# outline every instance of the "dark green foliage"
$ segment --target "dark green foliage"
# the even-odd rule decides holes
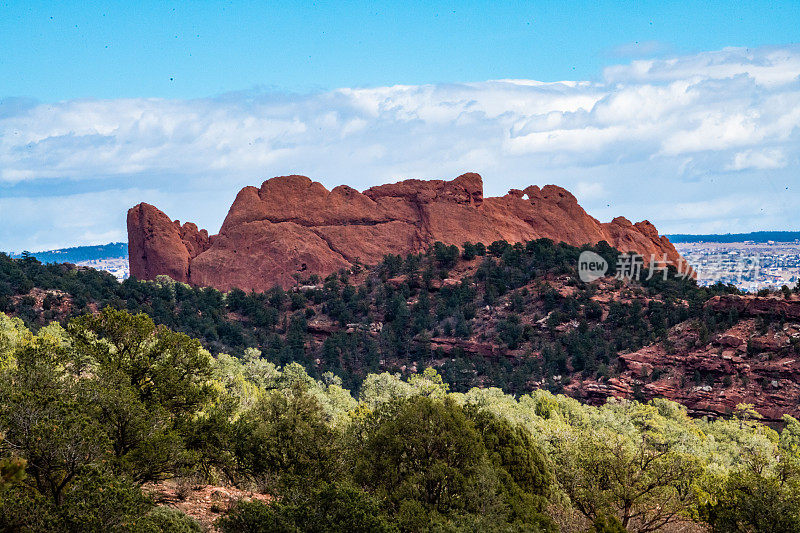
[[[226,515],[217,520],[216,525],[224,533],[298,533],[302,531],[291,514],[294,509],[288,510],[281,504],[268,505],[255,501],[241,501]]]
[[[134,528],[138,521],[145,518],[154,505],[143,493],[139,487],[123,478],[111,476],[94,467],[81,468],[74,480],[66,487],[58,504],[26,486],[18,486],[2,499],[0,513],[0,530],[40,532],[62,531],[79,533],[92,532],[96,533],[134,531],[148,531]]]
[[[277,391],[268,396],[239,418],[234,427],[233,451],[240,474],[265,482],[270,489],[277,489],[282,492],[291,491],[310,483],[331,481],[336,473],[336,434],[327,423],[318,401],[304,390],[301,385],[295,385],[288,395]]]
[[[191,463],[192,455],[186,448],[183,436],[193,416],[213,398],[205,382],[210,378],[210,359],[198,342],[155,325],[146,315],[135,316],[108,308],[103,313],[74,321],[64,342],[47,337],[22,345],[13,353],[17,364],[0,374],[0,429],[6,442],[25,462],[26,477],[0,496],[6,529],[21,528],[32,531],[127,531],[149,512],[153,504],[141,493],[138,483],[174,474]]]
[[[435,259],[439,267],[447,269],[452,268],[456,263],[460,255],[458,247],[453,245],[447,246],[440,242],[434,243],[433,252]]]
[[[384,421],[366,440],[356,465],[356,479],[387,499],[395,512],[399,511],[403,500],[415,500],[430,510],[446,513],[476,505],[477,501],[468,497],[468,492],[475,484],[475,479],[479,474],[480,461],[483,451],[479,435],[458,406],[451,402],[438,402],[425,397],[417,397],[402,405],[393,417]]]
[[[153,505],[151,501],[143,495],[139,487],[123,478],[110,476],[98,470],[89,469],[80,475],[65,493],[63,502],[57,511],[59,521],[66,530],[86,532],[103,532],[115,530],[122,531],[138,517],[147,513]]]
[[[123,472],[136,481],[150,481],[177,473],[190,459],[190,452],[185,448],[183,437],[188,431],[187,426],[192,416],[214,396],[207,383],[211,375],[211,359],[196,340],[155,325],[147,315],[133,315],[107,307],[98,315],[83,317],[72,322],[69,327],[77,362],[86,362],[97,379],[82,383],[81,387],[87,406],[86,410],[102,427],[109,438],[114,457],[111,463],[116,472]]]
[[[521,324],[520,317],[512,314],[501,321],[498,325],[498,332],[500,340],[512,350],[518,348],[523,338],[524,330]]]
[[[72,337],[74,349],[80,356],[80,360],[89,359],[98,373],[107,374],[109,380],[122,379],[144,405],[150,408],[158,406],[177,419],[190,415],[208,400],[211,393],[206,383],[211,375],[211,359],[208,353],[203,351],[199,341],[157,325],[145,314],[134,315],[108,307],[96,315],[86,315],[72,322],[68,329]]]
[[[463,245],[462,259],[469,261],[473,260],[477,254],[476,246],[470,242],[465,242]]]
[[[154,322],[199,339],[208,350],[242,356],[246,347],[258,347],[264,358],[280,365],[298,361],[316,379],[329,370],[340,376],[347,387],[357,390],[364,376],[370,371],[385,370],[395,371],[414,362],[428,366],[447,354],[431,349],[431,339],[441,336],[497,342],[502,350],[525,350],[530,360],[509,360],[490,366],[473,357],[446,360],[444,372],[452,377],[457,391],[478,384],[499,386],[507,391],[527,392],[533,382],[575,372],[591,377],[610,376],[617,366],[617,354],[664,340],[670,327],[689,318],[701,319],[710,334],[736,321],[736,316],[718,316],[705,309],[704,302],[713,295],[735,291],[730,287],[699,288],[693,280],[677,278],[674,268],[666,280],[645,270],[641,283],[642,300],[602,306],[591,299],[596,287],[578,282],[575,271],[580,252],[593,249],[613,268],[620,253],[603,241],[594,246],[575,247],[540,238],[523,244],[498,241],[489,245],[465,243],[461,255],[456,247],[435,243],[426,254],[389,255],[355,284],[352,272],[331,274],[321,285],[318,278],[300,281],[314,285],[299,292],[287,292],[277,287],[261,294],[234,289],[227,294],[211,289],[196,288],[162,279],[152,283],[127,280],[120,285],[110,275],[92,270],[78,270],[66,265],[43,265],[32,258],[13,260],[0,253],[0,306],[35,328],[57,318],[65,318],[88,311],[90,304],[147,313]],[[457,284],[442,284],[461,256],[478,268],[474,275]],[[26,294],[33,287],[63,290],[67,295],[49,294],[43,310],[34,310],[34,299]],[[549,284],[560,276],[576,291],[573,296],[563,296]],[[490,306],[490,324],[476,323],[484,306]],[[319,335],[317,323],[339,329],[331,334]],[[539,331],[530,319],[545,319],[546,331]],[[583,318],[587,324],[577,332],[573,326]]]
[[[592,527],[588,533],[627,533],[627,531],[616,516],[602,515],[595,519]]]
[[[555,483],[552,466],[544,453],[533,441],[529,433],[520,427],[514,427],[506,420],[493,415],[486,411],[477,411],[471,417],[482,436],[488,457],[494,466],[499,480],[500,496],[507,507],[511,521],[517,521],[528,524],[536,524],[543,529],[554,528],[544,514],[545,508]]]
[[[5,443],[26,460],[27,481],[33,484],[39,492],[57,505],[62,502],[65,491],[84,466],[104,460],[107,456],[108,440],[98,421],[89,416],[85,408],[87,404],[79,386],[63,367],[67,361],[66,351],[58,345],[27,345],[17,352],[17,367],[3,376],[0,385],[0,432],[4,433]]]
[[[330,533],[376,533],[396,531],[381,511],[377,502],[362,490],[348,483],[325,483],[306,492],[301,496],[290,500],[282,500],[269,505],[258,502],[240,502],[229,514],[217,521],[217,525],[223,533],[311,532]]]
[[[704,506],[701,510],[704,520],[710,524],[714,532],[737,533],[761,532],[768,533],[787,533],[800,531],[800,484],[795,473],[790,479],[748,471],[743,471],[731,475],[720,492],[715,503]]]
[[[435,529],[434,524],[466,525],[481,516],[495,527],[505,524],[525,524],[534,530],[550,531],[556,528],[542,512],[553,481],[551,468],[542,451],[537,448],[523,430],[518,430],[486,413],[474,413],[472,418],[451,400],[439,401],[424,397],[417,397],[386,407],[389,411],[377,414],[377,423],[356,447],[355,479],[382,499],[390,516],[395,516],[403,530],[417,531]]]

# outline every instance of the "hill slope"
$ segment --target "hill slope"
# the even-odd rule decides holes
[[[605,278],[587,285],[578,278],[575,265],[581,249],[540,239],[520,246],[501,242],[464,248],[437,244],[425,254],[391,255],[374,268],[352,267],[322,279],[312,274],[290,292],[277,287],[262,293],[233,290],[227,293],[180,284],[165,277],[150,283],[128,280],[121,284],[97,271],[0,257],[0,310],[16,314],[32,326],[109,306],[147,313],[158,322],[198,338],[212,351],[243,355],[248,347],[259,349],[264,357],[278,364],[301,362],[314,377],[329,371],[341,376],[347,386],[357,388],[367,372],[386,370],[408,374],[434,365],[456,391],[475,386],[496,386],[517,394],[543,387],[601,404],[608,395],[644,399],[661,396],[681,401],[697,414],[726,414],[741,402],[754,403],[769,419],[778,419],[783,412],[797,413],[800,400],[797,363],[800,301],[796,297],[742,298],[733,287],[699,288],[692,279],[654,277],[637,282]],[[592,248],[612,265],[617,264],[618,251],[604,246]]]
[[[59,249],[35,252],[28,252],[28,255],[35,258],[42,263],[74,263],[112,258],[128,257],[128,243],[116,242],[100,245],[70,247]],[[15,258],[21,258],[25,254],[11,254]]]

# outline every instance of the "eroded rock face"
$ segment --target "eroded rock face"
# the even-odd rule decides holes
[[[762,316],[767,316],[782,317],[786,319],[796,320],[800,319],[800,300],[792,299],[784,299],[772,297],[744,297],[736,295],[728,295],[724,296],[717,296],[708,301],[708,306],[715,311],[734,311],[740,315],[753,317]]]
[[[152,279],[161,273],[183,282],[226,290],[236,287],[246,290],[264,291],[277,284],[287,287],[310,274],[326,275],[359,262],[374,265],[387,254],[419,253],[437,241],[461,246],[465,241],[489,243],[500,239],[516,243],[543,237],[576,245],[605,241],[623,251],[632,251],[676,263],[682,259],[670,242],[647,221],[633,224],[621,217],[605,225],[587,214],[568,191],[553,185],[509,191],[506,196],[485,198],[480,175],[469,172],[451,181],[414,179],[370,188],[363,193],[343,185],[330,190],[304,176],[282,176],[265,181],[260,188],[246,187],[238,193],[218,235],[213,236],[189,223],[182,226],[151,205],[141,203],[128,212],[129,249],[131,274],[140,279]]]
[[[572,384],[570,394],[593,403],[604,403],[607,397],[648,399],[662,397],[684,404],[695,416],[729,416],[739,403],[751,403],[766,421],[779,422],[784,413],[800,417],[800,359],[797,354],[800,343],[800,299],[729,295],[714,297],[705,304],[712,310],[726,314],[732,312],[739,318],[731,328],[705,339],[698,333],[697,324],[692,321],[678,324],[670,332],[668,345],[661,343],[650,345],[634,352],[620,355],[621,372],[618,378],[605,381],[589,380]],[[760,327],[760,316],[779,317],[783,320],[768,321],[769,327]]]
[[[177,220],[173,221],[157,208],[149,204],[142,203],[128,210],[127,223],[129,239],[129,260],[131,271],[140,279],[152,279],[159,275],[167,275],[178,281],[190,282],[189,264],[191,259],[210,247],[210,240],[206,230],[199,230],[195,224],[187,223],[181,226]]]

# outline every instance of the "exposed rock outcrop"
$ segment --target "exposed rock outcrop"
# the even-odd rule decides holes
[[[593,380],[578,382],[571,386],[570,394],[594,403],[602,403],[609,397],[646,399],[662,397],[684,404],[694,416],[730,416],[738,403],[751,403],[767,421],[778,422],[784,413],[800,417],[800,299],[729,295],[714,297],[705,304],[711,309],[721,313],[733,312],[739,318],[733,326],[705,340],[698,332],[698,325],[692,322],[681,322],[670,331],[669,342],[650,345],[634,352],[620,355],[622,372],[618,378],[601,382]],[[765,322],[759,318],[765,316],[781,318]]]
[[[199,230],[195,224],[187,223],[181,226],[178,221],[173,221],[153,205],[141,203],[128,211],[127,222],[129,241],[129,258],[130,270],[140,279],[152,279],[159,275],[167,275],[178,281],[190,282],[189,261],[208,249],[211,241],[206,230]]]
[[[756,317],[757,316],[767,316],[782,317],[786,319],[796,320],[800,319],[800,300],[792,299],[784,299],[772,297],[762,297],[729,295],[724,296],[717,296],[708,301],[708,305],[712,310],[725,312],[733,311],[742,316]]]
[[[482,178],[471,172],[451,181],[414,179],[370,188],[362,193],[344,185],[330,190],[304,176],[282,176],[265,181],[260,188],[246,187],[238,193],[218,235],[213,236],[189,223],[182,226],[151,205],[141,203],[128,212],[129,249],[131,274],[140,279],[151,279],[162,273],[183,282],[229,290],[234,287],[263,291],[277,284],[287,287],[296,283],[296,278],[316,274],[324,276],[358,262],[375,265],[387,253],[400,254],[422,251],[437,241],[461,246],[465,241],[489,243],[498,240],[520,242],[543,237],[576,245],[605,241],[623,251],[631,251],[676,263],[682,259],[670,242],[647,221],[632,224],[622,216],[604,225],[586,213],[568,191],[553,185],[509,191],[505,196],[484,198]]]

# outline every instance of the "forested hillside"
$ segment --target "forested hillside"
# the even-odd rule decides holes
[[[366,375],[356,396],[329,372],[316,381],[296,362],[277,367],[251,348],[239,358],[223,354],[212,356],[196,340],[154,324],[150,318],[107,307],[101,313],[75,318],[64,328],[53,322],[32,335],[18,319],[0,315],[0,529],[7,531],[199,531],[213,525],[221,531],[604,531],[797,531],[800,527],[800,422],[787,416],[780,434],[758,422],[752,408],[742,404],[730,420],[691,419],[680,405],[664,400],[611,402],[597,408],[542,390],[513,397],[496,388],[474,388],[462,393],[452,392],[433,368],[401,378],[387,373]],[[254,490],[251,498],[214,503],[200,523],[171,506],[154,502],[158,486],[175,483],[180,500],[206,484]]]
[[[121,242],[115,242],[102,245],[82,246],[35,252],[24,252],[21,254],[15,254],[11,257],[20,258],[28,256],[34,258],[43,263],[78,263],[76,262],[113,258],[122,257],[127,258],[128,254],[128,244]]]
[[[280,365],[298,361],[315,378],[329,370],[342,378],[345,386],[356,389],[367,373],[382,370],[410,372],[434,365],[454,390],[464,391],[475,385],[496,386],[516,394],[542,387],[558,392],[571,381],[569,377],[606,379],[618,375],[618,353],[632,351],[665,338],[670,327],[688,319],[701,318],[712,331],[728,325],[734,317],[709,311],[703,304],[716,294],[736,291],[730,287],[698,288],[693,280],[658,276],[631,283],[609,278],[589,285],[580,281],[576,273],[579,251],[592,249],[604,257],[613,270],[620,253],[602,243],[595,248],[578,248],[543,239],[513,246],[500,240],[490,246],[466,244],[462,249],[436,244],[426,255],[388,256],[375,268],[357,267],[325,278],[299,279],[295,290],[273,289],[265,293],[247,293],[236,289],[226,294],[213,289],[193,287],[164,278],[149,283],[128,279],[120,285],[110,274],[62,265],[42,265],[32,258],[13,260],[0,254],[0,310],[18,316],[31,328],[110,306],[148,314],[154,321],[198,339],[213,353],[224,352],[240,357],[247,348],[257,348],[265,359]]]

